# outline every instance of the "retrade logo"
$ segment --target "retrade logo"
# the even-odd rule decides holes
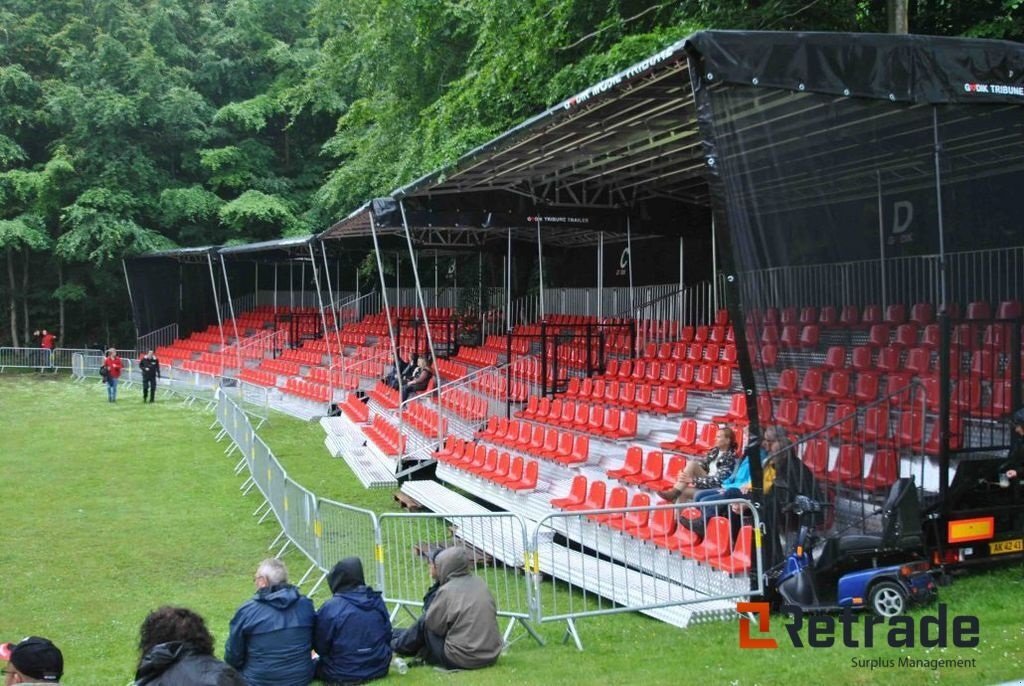
[[[741,617],[739,625],[740,636],[739,641],[740,648],[749,649],[777,649],[777,641],[772,638],[754,638],[750,636],[750,620],[746,617]],[[770,604],[766,602],[741,602],[736,605],[738,613],[753,613],[757,615],[758,629],[759,633],[768,633],[770,626]]]
[[[838,645],[848,648],[872,648],[877,644],[897,648],[945,648],[951,646],[961,648],[976,648],[980,642],[980,622],[978,617],[971,615],[951,616],[946,605],[939,603],[936,615],[923,615],[916,621],[911,616],[901,615],[885,618],[869,614],[859,615],[850,608],[844,608],[837,618],[827,614],[806,614],[799,606],[783,605],[781,613],[790,617],[784,626],[793,648],[826,648]],[[774,649],[779,646],[775,638],[755,637],[751,635],[751,619],[744,615],[749,613],[757,616],[757,634],[767,634],[770,628],[770,605],[766,602],[738,602],[736,607],[741,616],[739,623],[739,647],[745,649]]]

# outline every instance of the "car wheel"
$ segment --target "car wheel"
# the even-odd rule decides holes
[[[906,591],[898,584],[891,581],[881,581],[872,587],[869,597],[869,606],[874,613],[882,617],[891,617],[903,614],[906,607]]]

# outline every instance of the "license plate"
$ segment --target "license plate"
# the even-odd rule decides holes
[[[998,554],[1015,553],[1024,552],[1024,539],[1010,539],[1012,540],[998,541],[989,543],[990,554],[994,555]]]

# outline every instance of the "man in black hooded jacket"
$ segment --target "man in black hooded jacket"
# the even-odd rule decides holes
[[[354,684],[386,676],[392,656],[390,645],[392,629],[388,612],[380,594],[365,584],[362,563],[358,557],[347,557],[338,562],[328,575],[328,584],[334,595],[317,612],[313,646],[319,657],[317,676],[327,684]]]

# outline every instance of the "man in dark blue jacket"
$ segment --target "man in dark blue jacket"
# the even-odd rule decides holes
[[[288,583],[287,569],[281,560],[271,558],[261,562],[254,577],[257,593],[241,606],[231,621],[229,634],[225,647],[225,661],[242,673],[249,686],[307,686],[314,677],[315,664],[311,657],[315,612],[312,601],[299,593],[296,587]]]
[[[343,683],[359,683],[387,675],[392,655],[390,645],[392,630],[388,612],[380,594],[365,585],[362,563],[358,557],[349,557],[338,562],[328,576],[328,584],[334,595],[318,611],[314,639],[314,647],[320,658],[316,676],[328,684]]]

